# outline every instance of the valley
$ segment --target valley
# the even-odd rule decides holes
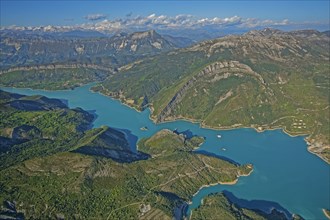
[[[155,124],[149,119],[149,111],[138,112],[117,101],[88,90],[94,85],[89,85],[72,90],[60,91],[51,91],[24,89],[5,89],[17,93],[30,95],[41,94],[51,98],[57,98],[68,100],[69,108],[81,107],[85,109],[94,109],[97,116],[93,123],[94,129],[87,131],[79,138],[69,142],[65,151],[69,155],[62,157],[56,157],[58,153],[54,152],[54,159],[41,155],[32,157],[31,161],[40,160],[53,161],[50,165],[55,167],[50,170],[57,171],[61,165],[60,161],[68,161],[76,155],[83,155],[93,159],[101,160],[103,165],[97,169],[105,179],[98,185],[92,184],[94,193],[100,192],[101,195],[113,196],[113,192],[108,195],[104,190],[113,189],[114,184],[119,187],[124,187],[119,195],[121,205],[110,208],[106,205],[115,202],[87,193],[84,200],[74,200],[81,206],[69,208],[87,216],[88,204],[94,204],[93,207],[103,204],[101,210],[113,210],[112,217],[119,218],[123,216],[134,216],[142,210],[150,210],[146,217],[150,215],[171,216],[171,214],[164,214],[164,210],[173,210],[167,209],[153,208],[153,203],[141,203],[139,197],[124,199],[126,194],[130,195],[128,189],[141,189],[130,185],[125,188],[126,181],[130,179],[129,174],[132,169],[137,182],[144,180],[136,176],[141,173],[141,169],[145,169],[147,182],[142,182],[141,188],[146,184],[151,184],[149,177],[155,175],[156,184],[168,183],[161,188],[166,192],[169,190],[190,200],[189,209],[194,209],[198,207],[201,199],[212,193],[227,190],[239,197],[249,200],[256,198],[262,199],[262,205],[247,207],[247,209],[260,209],[267,214],[270,207],[274,207],[281,212],[289,209],[289,215],[296,213],[308,219],[322,218],[323,214],[320,208],[328,207],[327,188],[327,175],[328,165],[321,160],[306,151],[306,147],[303,137],[290,137],[279,130],[258,133],[251,129],[215,130],[201,128],[199,124],[195,124],[185,121],[168,122]],[[231,170],[226,175],[217,177],[217,173],[210,172],[189,155],[190,149],[201,156],[206,163],[215,169],[216,161],[232,164],[235,168],[238,164],[253,164],[253,172],[247,177],[241,177],[235,182],[235,170]],[[139,139],[138,147],[131,156],[141,152],[149,154],[148,158],[129,163],[117,159],[116,155],[127,156],[126,150],[136,145]],[[66,170],[58,171],[64,175],[58,176],[59,186],[67,185],[76,179],[70,177],[68,182],[62,184],[65,174],[71,173],[66,169],[72,166],[64,166]],[[112,138],[123,136],[112,132],[114,130],[101,125],[108,125],[124,133],[127,139],[119,142]],[[9,174],[14,173],[13,169],[26,163],[25,160],[3,170]],[[12,176],[12,182],[7,182],[11,177],[4,179],[4,185],[14,185],[20,177]],[[47,183],[40,196],[52,194]],[[114,175],[117,171],[121,174],[125,174],[125,182],[118,183],[118,174]],[[75,212],[68,211],[51,212],[68,216]],[[98,215],[105,220],[109,214],[98,214],[93,211],[91,215]],[[203,180],[193,174],[197,171],[199,175],[206,171],[207,175],[203,175]],[[42,162],[35,170],[43,170],[46,165]],[[291,206],[297,201],[304,201],[299,207]],[[174,175],[159,175],[167,170]],[[289,192],[296,192],[295,195],[283,193],[284,189]],[[58,194],[63,198],[62,190],[54,195],[54,200]],[[87,163],[85,170],[95,166]],[[134,167],[138,164],[142,166],[136,172]],[[183,141],[184,137],[191,138],[191,142]],[[164,204],[172,203],[174,201],[166,199]],[[78,166],[80,159],[72,162]],[[251,167],[247,170],[239,174],[249,173]],[[172,162],[174,167],[164,166]],[[317,200],[303,198],[312,198],[317,194]],[[96,199],[97,203],[91,203],[92,198]],[[56,206],[56,210],[67,210]],[[75,198],[75,194],[69,193],[70,197]],[[172,146],[178,146],[178,153]],[[26,181],[27,177],[23,175],[22,180]],[[149,130],[140,130],[146,126]],[[296,182],[305,182],[297,186]],[[35,201],[39,201],[38,197],[33,197]],[[34,184],[28,182],[27,187]],[[165,194],[171,198],[178,198]],[[85,102],[92,99],[94,102]],[[107,201],[102,204],[98,201]],[[216,137],[221,133],[221,138]],[[47,199],[48,203],[53,199]],[[209,161],[208,157],[214,158]],[[310,185],[319,186],[314,188]],[[42,175],[40,181],[44,179]],[[74,201],[69,199],[65,201]]]
[[[186,39],[159,34],[153,30],[130,33],[117,33],[113,36],[73,37],[59,37],[55,35],[35,35],[17,31],[1,31],[0,52],[1,61],[0,78],[0,116],[0,177],[0,200],[3,204],[0,213],[0,218],[12,218],[101,219],[185,219],[208,219],[215,214],[227,219],[317,219],[325,216],[321,211],[329,208],[327,171],[330,163],[329,122],[329,45],[330,37],[325,33],[312,30],[291,31],[287,32],[269,28],[253,30],[241,35],[231,35],[195,43]],[[241,200],[230,194],[227,190],[238,196]]]

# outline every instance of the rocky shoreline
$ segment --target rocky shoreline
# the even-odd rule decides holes
[[[326,209],[322,209],[323,212],[326,217],[326,218],[330,219],[330,216]]]

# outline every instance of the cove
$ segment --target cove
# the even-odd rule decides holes
[[[189,130],[195,135],[204,136],[207,140],[198,150],[204,151],[228,158],[242,164],[251,162],[254,166],[254,170],[249,177],[240,177],[238,183],[234,185],[217,185],[203,188],[192,198],[192,204],[188,206],[188,211],[200,205],[202,198],[211,193],[225,191],[230,193],[234,199],[240,198],[241,202],[248,201],[258,207],[265,201],[271,201],[270,205],[274,207],[278,206],[285,208],[288,212],[299,214],[306,219],[325,219],[321,208],[330,209],[329,187],[330,181],[330,166],[316,156],[308,152],[306,144],[303,137],[290,137],[281,130],[275,130],[259,133],[252,129],[245,128],[229,130],[214,130],[201,128],[199,124],[181,120],[159,124],[155,124],[149,119],[150,111],[138,112],[122,104],[118,101],[89,90],[92,85],[90,84],[72,90],[52,91],[11,88],[1,88],[6,91],[27,95],[39,94],[52,98],[66,99],[70,108],[80,107],[85,110],[94,111],[97,116],[93,126],[98,127],[102,125],[107,125],[111,127],[128,130],[139,139],[150,136],[162,129],[176,129],[181,132]],[[149,130],[143,131],[139,128],[147,126]],[[221,133],[221,138],[216,137]]]

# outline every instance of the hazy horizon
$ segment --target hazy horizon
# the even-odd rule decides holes
[[[306,29],[329,30],[329,1],[236,1],[232,2],[226,1],[142,1],[68,1],[62,2],[49,1],[45,2],[39,1],[1,1],[1,20],[0,24],[1,28],[52,26],[70,29],[81,29],[112,32],[128,29],[146,29],[165,30],[188,29],[205,28],[239,30],[244,30],[259,29],[265,27],[271,27],[283,30]]]

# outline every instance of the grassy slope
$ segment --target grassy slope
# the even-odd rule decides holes
[[[83,135],[82,130],[90,125],[93,119],[93,116],[86,112],[80,109],[59,108],[51,110],[30,111],[20,110],[10,107],[6,103],[13,100],[38,100],[38,96],[22,97],[18,99],[10,97],[6,92],[1,91],[0,114],[0,136],[17,142],[16,144],[8,147],[0,148],[0,167],[3,168],[19,163],[22,161],[35,157],[49,155],[61,151],[69,150]],[[41,135],[24,140],[12,138],[13,129],[23,125],[33,126],[36,129],[40,131]]]

